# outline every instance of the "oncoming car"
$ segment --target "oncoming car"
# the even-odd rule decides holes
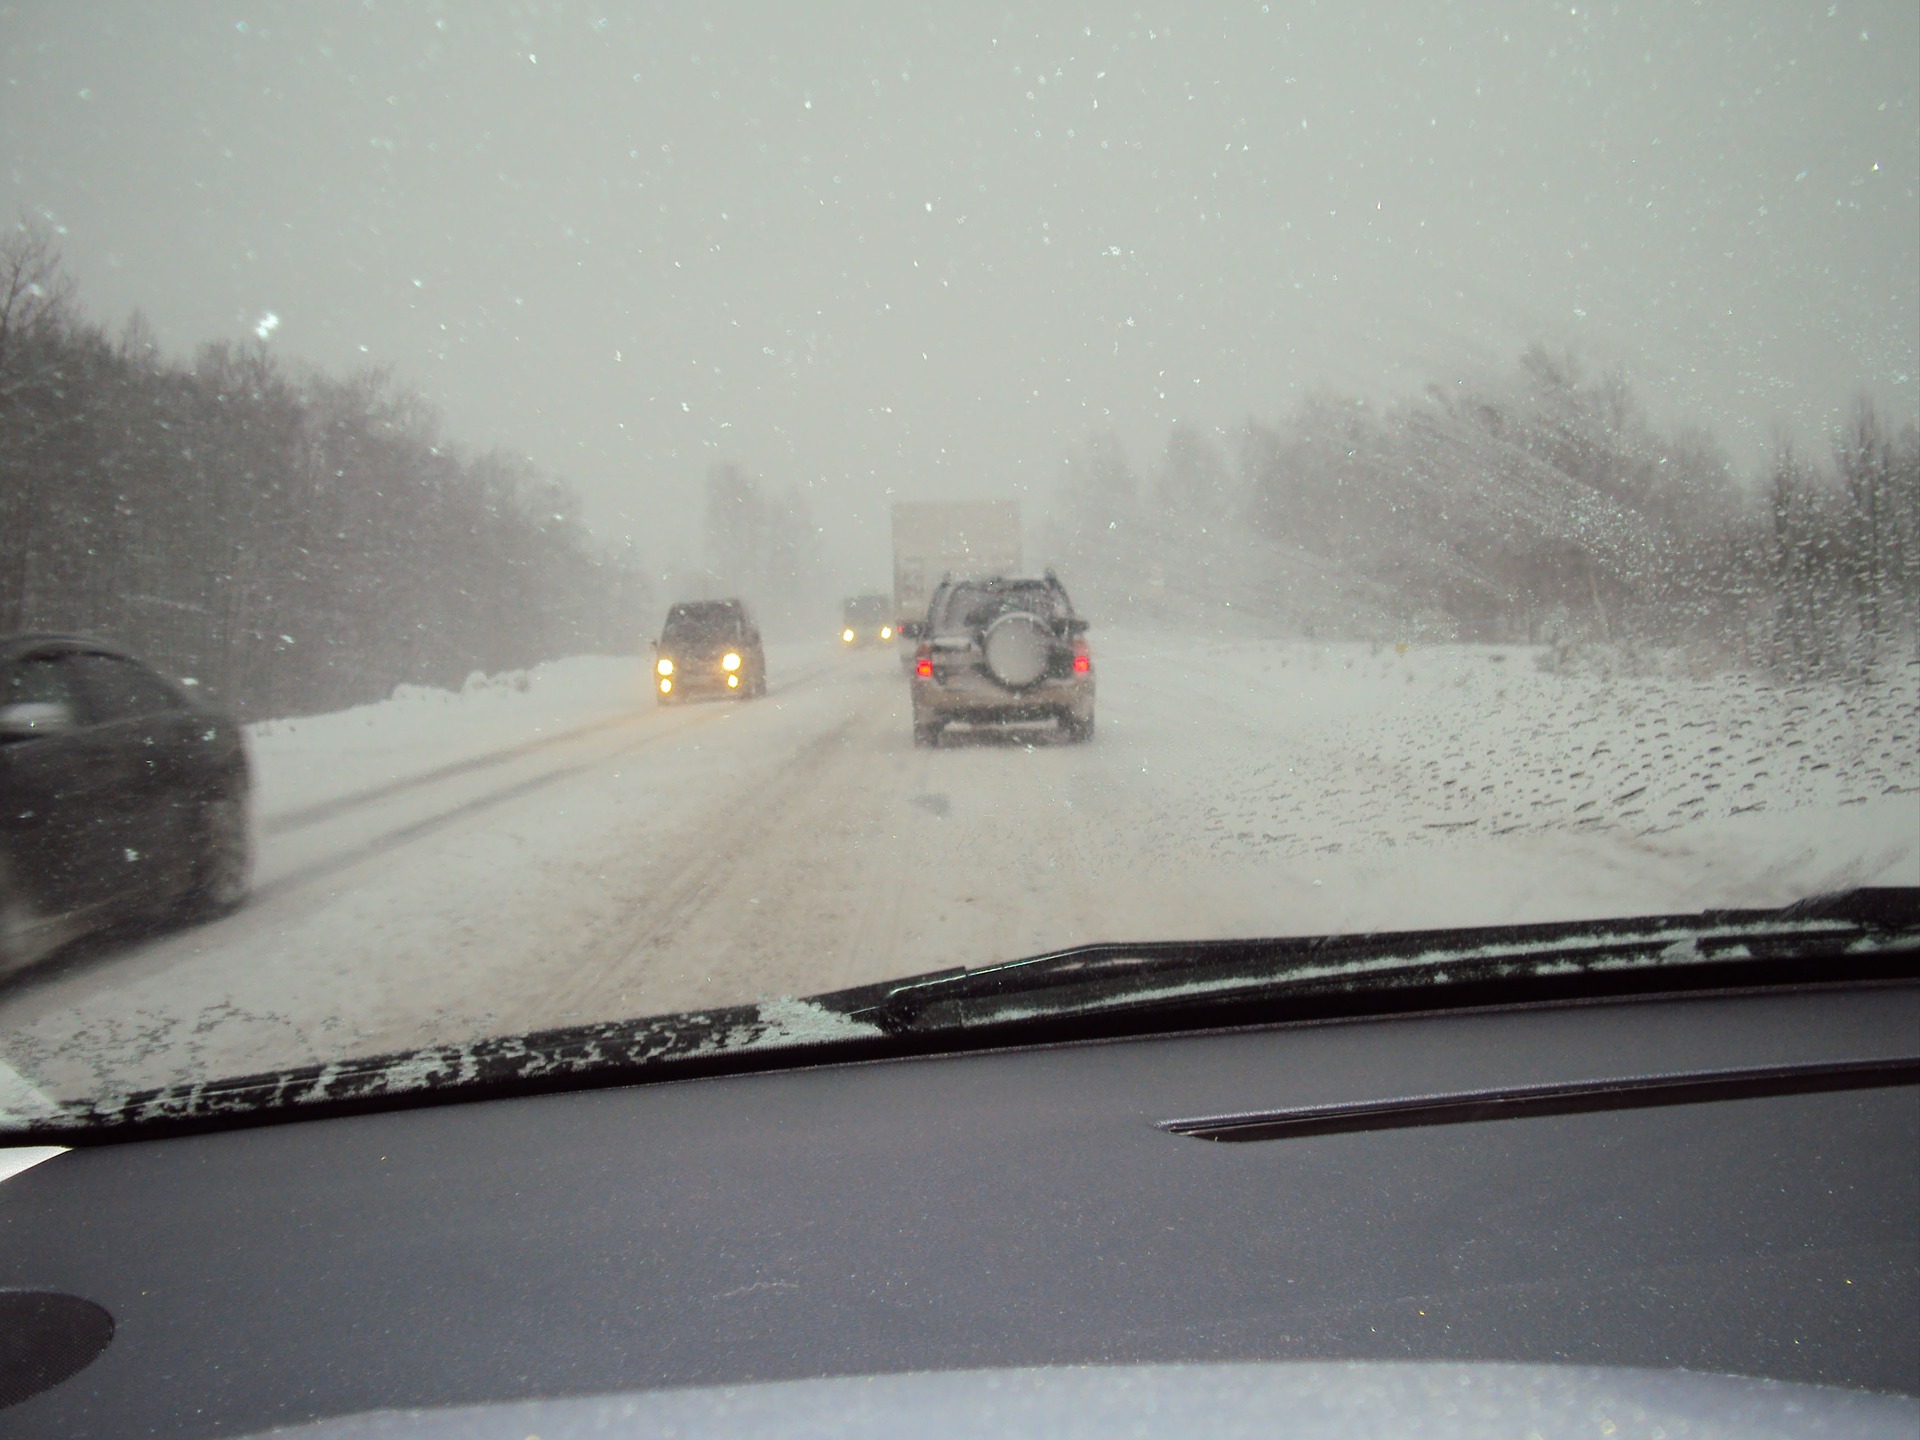
[[[241,727],[110,645],[75,637],[31,635],[0,640],[0,974],[32,963],[75,938],[106,925],[175,907],[202,916],[237,907],[249,891],[251,871],[250,770]]]
[[[753,698],[766,693],[766,666],[760,633],[743,601],[735,599],[677,603],[669,611],[660,640],[655,643],[655,679],[658,701],[663,704],[707,695]]]
[[[891,642],[896,634],[890,613],[891,603],[889,597],[877,593],[846,598],[842,604],[841,642],[852,649],[883,645]]]
[[[918,643],[911,676],[914,736],[916,744],[935,745],[942,730],[951,723],[996,724],[1053,720],[1071,741],[1090,740],[1094,727],[1095,681],[1085,619],[1076,616],[1065,590],[1051,570],[1043,576],[943,580],[930,599],[927,619],[911,632]]]

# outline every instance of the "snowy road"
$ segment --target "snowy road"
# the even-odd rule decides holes
[[[657,709],[638,662],[587,658],[544,668],[524,687],[478,685],[462,695],[417,691],[359,711],[261,727],[256,735],[261,843],[255,900],[210,926],[87,947],[0,988],[0,1057],[50,1094],[75,1097],[509,1031],[809,992],[1095,940],[1245,935],[1523,921],[1779,902],[1840,884],[1920,882],[1920,669],[1864,689],[1780,689],[1741,678],[1604,678],[1547,674],[1527,651],[1202,641],[1137,634],[1102,639],[1099,739],[1088,746],[955,734],[936,752],[911,746],[906,690],[891,653],[776,652],[766,701]]]

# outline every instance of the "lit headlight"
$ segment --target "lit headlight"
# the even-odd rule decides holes
[[[673,687],[673,683],[670,679],[662,678],[659,683],[659,689],[662,694],[671,694]]]
[[[739,681],[739,677],[735,674],[730,674],[726,677],[729,688],[737,688]]]
[[[856,637],[854,630],[850,628],[843,629],[842,636],[842,640],[847,643],[852,643]]]
[[[729,652],[723,656],[721,664],[724,670],[730,672],[737,671],[741,666],[741,658],[737,653]]]
[[[674,672],[674,665],[671,659],[663,657],[657,661],[656,670],[659,675],[663,677],[671,676]]]
[[[890,640],[893,636],[894,632],[892,626],[883,626],[879,634],[883,640]]]

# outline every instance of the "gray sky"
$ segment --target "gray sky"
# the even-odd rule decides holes
[[[599,531],[632,535],[657,556],[697,535],[699,477],[714,458],[736,458],[777,483],[807,483],[849,586],[882,578],[887,497],[1046,492],[1065,451],[1111,427],[1150,465],[1175,418],[1214,428],[1278,415],[1317,384],[1378,398],[1508,360],[1532,337],[1627,365],[1656,413],[1706,420],[1743,468],[1757,463],[1776,421],[1814,442],[1861,386],[1899,419],[1920,405],[1920,4],[1370,4],[1041,5],[459,5],[0,4],[0,205],[53,219],[91,312],[114,323],[138,306],[173,353],[278,316],[271,345],[334,371],[385,362],[436,402],[454,440],[519,449],[575,482]]]

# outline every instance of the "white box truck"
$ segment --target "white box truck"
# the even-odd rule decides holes
[[[902,666],[911,669],[915,647],[900,631],[903,624],[925,620],[932,592],[946,574],[958,577],[1018,573],[1023,563],[1019,500],[984,501],[895,502],[892,515],[894,614]]]
[[[897,502],[892,513],[894,607],[895,623],[924,620],[932,591],[947,573],[959,577],[1019,573],[1022,554],[1019,500]]]

